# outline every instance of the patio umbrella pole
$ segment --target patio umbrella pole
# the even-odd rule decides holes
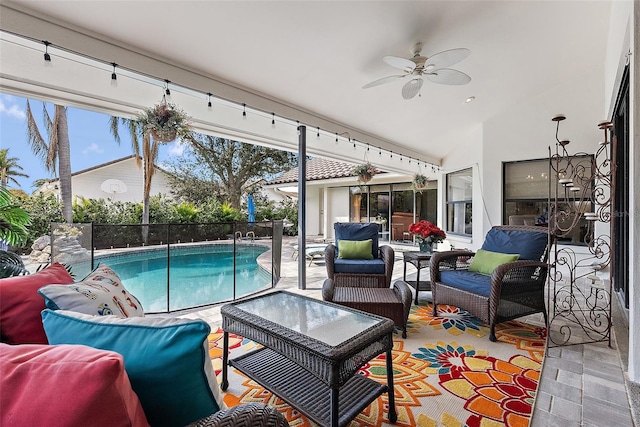
[[[306,198],[306,126],[300,125],[298,128],[299,155],[298,178],[298,254],[302,254],[298,256],[298,281],[299,289],[306,290],[306,258],[304,255],[306,252],[305,238],[306,234],[306,225],[305,221],[306,215],[306,206],[305,202]]]

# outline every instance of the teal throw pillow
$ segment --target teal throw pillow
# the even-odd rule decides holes
[[[372,239],[368,239],[361,241],[339,240],[338,245],[338,258],[343,259],[368,260],[373,260],[372,249]]]
[[[205,321],[176,318],[146,317],[121,318],[114,316],[95,316],[64,310],[45,309],[42,313],[42,320],[49,344],[79,344],[116,352],[123,356],[125,370],[129,377],[133,389],[138,396],[150,426],[183,426],[223,409],[219,388],[208,351],[209,326]]]
[[[506,254],[479,249],[473,258],[468,270],[474,272],[478,272],[484,274],[491,275],[495,269],[500,265],[518,260],[520,254]]]

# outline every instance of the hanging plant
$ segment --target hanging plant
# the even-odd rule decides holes
[[[352,171],[352,174],[358,177],[358,180],[363,183],[369,182],[376,173],[377,175],[377,169],[369,162],[356,166]]]
[[[189,116],[183,111],[173,104],[167,103],[163,96],[162,102],[146,109],[137,115],[137,120],[143,128],[143,132],[148,133],[157,141],[167,143],[172,141],[179,137],[183,138],[191,134],[192,130]]]
[[[427,177],[424,175],[420,173],[416,173],[413,179],[411,184],[412,188],[419,191],[424,189],[425,187],[426,189],[427,181]]]

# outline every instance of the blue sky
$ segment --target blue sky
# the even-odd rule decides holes
[[[109,115],[81,109],[69,107],[67,111],[70,139],[72,173],[133,154],[131,143],[126,131],[121,131],[121,144],[117,143],[111,135],[109,127]],[[55,177],[44,169],[42,160],[34,155],[27,138],[26,125],[26,99],[19,97],[0,93],[0,148],[8,148],[10,157],[18,158],[18,164],[23,167],[23,173],[29,174],[29,178],[18,177],[19,187],[30,195],[35,188],[31,184],[37,179]],[[178,143],[174,142],[161,147],[159,158],[160,162],[170,156],[178,156],[182,154],[184,148]],[[46,131],[42,121],[42,102],[38,100],[30,100],[31,108],[43,136],[48,143]],[[49,103],[47,105],[50,116],[53,117],[53,104]],[[10,183],[9,188],[17,188],[14,184]]]

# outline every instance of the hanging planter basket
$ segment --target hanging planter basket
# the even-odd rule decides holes
[[[418,191],[420,191],[426,188],[427,186],[427,177],[422,174],[419,173],[415,174],[411,184],[412,188]]]
[[[138,114],[138,121],[141,125],[144,132],[150,134],[154,140],[163,143],[167,143],[172,141],[179,137],[185,137],[191,134],[191,129],[190,118],[180,109],[173,104],[167,103],[164,97],[162,102],[144,110],[142,113]]]
[[[357,176],[359,181],[364,184],[369,182],[377,172],[376,168],[372,164],[368,162],[361,165],[356,166],[352,171],[353,175]]]

